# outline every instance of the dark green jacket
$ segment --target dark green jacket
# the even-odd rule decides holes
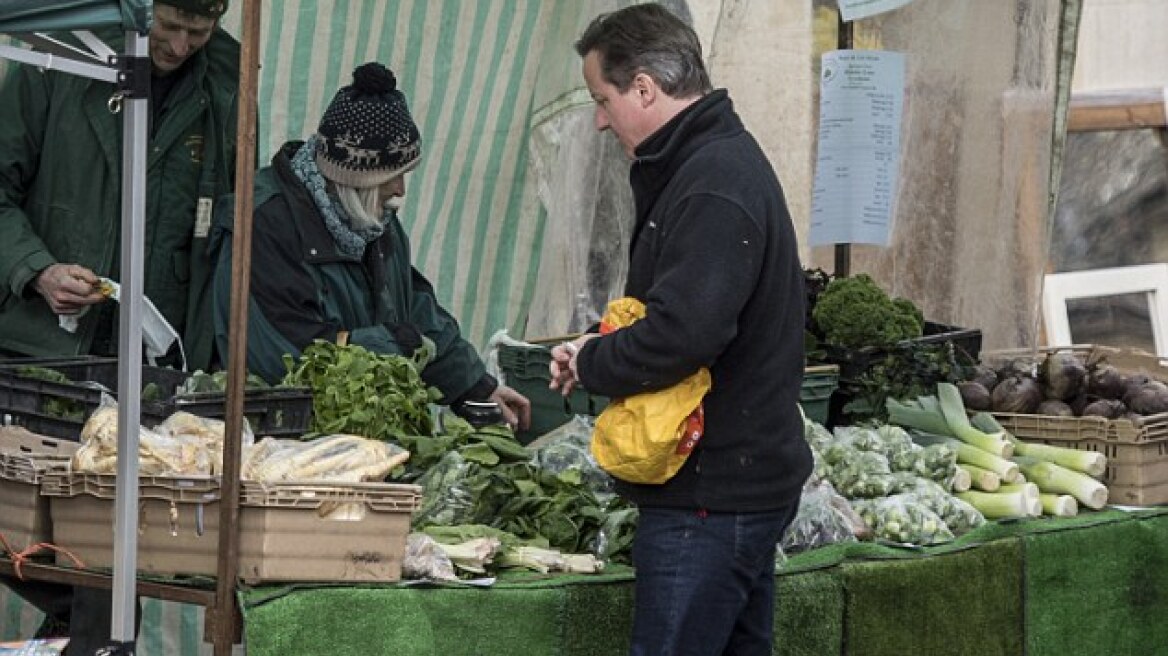
[[[409,238],[395,216],[381,238],[369,245],[360,259],[340,253],[308,193],[290,168],[290,159],[303,142],[289,142],[256,177],[251,252],[249,315],[247,346],[248,370],[276,383],[286,372],[282,357],[286,353],[296,356],[316,338],[335,343],[339,331],[349,331],[349,342],[379,353],[412,353],[421,334],[435,343],[437,355],[421,374],[424,380],[441,391],[446,402],[486,398],[496,387],[473,346],[462,338],[456,320],[437,303],[432,286],[411,264]],[[231,283],[231,197],[219,204],[212,242],[219,255],[214,285],[216,338],[221,353],[227,354]]]
[[[112,115],[107,107],[114,85],[73,75],[22,65],[13,67],[0,93],[0,258],[0,349],[32,355],[73,355],[91,352],[99,312],[88,311],[75,334],[60,329],[55,315],[30,283],[37,273],[53,263],[77,263],[118,281],[120,260],[123,114]],[[190,73],[169,95],[167,108],[148,143],[144,291],[183,337],[189,366],[204,369],[210,364],[213,343],[209,282],[212,269],[206,235],[196,236],[196,207],[199,197],[215,198],[229,192],[233,183],[239,44],[225,32],[217,30],[204,48],[192,58]],[[117,33],[100,35],[116,50],[122,47]]]

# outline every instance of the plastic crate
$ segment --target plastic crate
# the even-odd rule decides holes
[[[40,495],[40,482],[45,472],[54,468],[66,468],[77,444],[36,435],[19,428],[0,428],[0,507],[5,509],[0,515],[0,532],[9,547],[19,552],[33,545],[50,542],[51,538],[51,524],[48,499]],[[35,558],[48,558],[52,552],[38,552],[30,555]]]
[[[805,368],[800,397],[800,403],[807,418],[821,424],[826,424],[828,419],[830,402],[832,395],[838,387],[839,369],[838,365],[823,365]]]
[[[8,415],[5,423],[23,426],[30,431],[62,439],[78,440],[85,421],[100,405],[103,392],[108,389],[115,397],[118,385],[118,361],[113,358],[79,358],[70,360],[12,360],[0,362],[0,415]],[[166,368],[142,366],[141,382],[144,388],[151,384],[158,388],[158,400],[142,400],[140,404],[142,423],[153,426],[171,414],[170,401],[176,389],[187,377],[186,373]],[[58,372],[72,382],[62,383],[24,376],[18,373],[21,367],[32,365]],[[77,412],[77,416],[62,416],[61,411]]]
[[[1109,461],[1102,480],[1108,486],[1110,504],[1153,505],[1168,504],[1168,413],[1146,416],[1136,420],[1124,419],[1111,420],[1101,417],[1063,417],[996,412],[992,413],[1006,430],[1023,440],[1103,453]],[[984,363],[994,365],[1020,360],[1038,363],[1050,352],[1071,351],[1084,359],[1101,357],[1124,373],[1141,372],[1168,383],[1168,360],[1139,350],[1090,345],[1034,349],[1016,349],[987,352],[982,359]]]
[[[839,365],[839,379],[848,382],[855,381],[876,361],[911,345],[926,345],[952,343],[959,353],[963,353],[969,357],[970,362],[976,362],[980,354],[983,336],[980,329],[965,329],[949,325],[926,321],[923,336],[901,342],[893,347],[877,347],[847,348],[827,344],[823,345],[826,362]]]
[[[1140,506],[1168,504],[1168,413],[1149,416],[1133,422],[1127,419],[1109,420],[1099,417],[1061,417],[1004,413],[993,413],[1005,429],[1020,440],[1103,453],[1107,459],[1106,470],[1102,478],[1109,490],[1109,503]]]
[[[65,439],[78,440],[84,422],[100,405],[102,390],[86,383],[96,383],[116,393],[118,382],[118,360],[111,358],[81,358],[70,361],[44,359],[38,362],[23,360],[0,361],[0,416],[8,415],[6,423],[23,426],[34,432]],[[312,394],[308,388],[265,388],[245,390],[243,412],[256,435],[298,436],[308,431],[312,416]],[[151,427],[177,411],[186,411],[202,417],[221,419],[226,415],[226,393],[211,392],[176,395],[177,390],[190,375],[177,370],[143,365],[142,370],[142,386],[155,385],[159,391],[158,400],[140,401],[141,422]],[[30,364],[60,372],[73,383],[58,383],[17,375],[19,368]],[[63,417],[46,411],[49,404],[66,403],[83,412],[80,419]]]
[[[557,390],[549,389],[550,379],[549,365],[551,360],[549,344],[534,344],[530,346],[519,346],[500,344],[497,351],[499,368],[507,385],[528,398],[531,404],[531,424],[528,430],[517,432],[516,437],[521,443],[526,444],[569,421],[576,415],[598,416],[608,404],[608,397],[591,394],[581,387],[576,387],[569,396],[565,397]]]
[[[287,483],[265,484],[243,482],[240,494],[239,523],[239,578],[250,584],[274,581],[330,582],[366,581],[389,582],[399,580],[412,515],[421,503],[421,487],[387,483],[307,484]],[[139,485],[139,527],[137,564],[139,571],[162,575],[216,575],[218,567],[218,529],[220,489],[218,479],[195,477],[141,477]],[[49,496],[55,543],[79,557],[87,567],[110,567],[113,563],[113,517],[116,488],[116,476],[52,471],[42,481],[43,495]],[[68,557],[58,555],[58,564],[70,564]]]
[[[266,389],[247,389],[244,394],[243,413],[255,435],[299,437],[308,431],[313,417],[313,396],[309,388],[270,388]],[[201,417],[223,419],[226,415],[226,393],[212,392],[176,396],[172,401],[170,411],[186,411]]]

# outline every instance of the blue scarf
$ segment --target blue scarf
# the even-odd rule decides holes
[[[308,191],[341,253],[356,258],[361,258],[367,245],[379,238],[383,233],[389,210],[383,215],[381,224],[354,229],[349,215],[336,197],[328,193],[326,180],[317,167],[315,157],[318,137],[313,134],[291,159],[291,166],[294,173]]]

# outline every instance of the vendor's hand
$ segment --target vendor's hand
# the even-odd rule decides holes
[[[508,386],[499,384],[489,398],[496,403],[503,415],[504,421],[514,430],[525,430],[530,427],[531,407],[530,401],[524,396]]]
[[[559,389],[564,396],[568,396],[578,383],[577,362],[577,355],[580,349],[588,341],[598,335],[594,333],[586,333],[574,340],[564,342],[552,348],[549,366],[549,371],[551,378],[549,385],[550,389]]]
[[[79,312],[88,306],[104,301],[106,297],[101,293],[99,277],[87,268],[74,264],[54,264],[41,271],[33,281],[34,289],[44,298],[54,313],[60,315],[71,315]]]

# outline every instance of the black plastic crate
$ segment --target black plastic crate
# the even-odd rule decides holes
[[[906,340],[893,347],[878,347],[846,348],[827,344],[823,345],[826,363],[839,365],[839,380],[849,382],[857,380],[859,376],[869,369],[872,363],[885,357],[890,353],[895,353],[898,348],[907,347],[912,344],[942,344],[951,342],[958,353],[967,355],[971,362],[977,362],[980,354],[982,342],[982,332],[978,329],[967,329],[926,321],[923,336],[910,340]]]
[[[71,360],[0,360],[0,414],[9,413],[12,418],[10,422],[42,434],[76,440],[86,419],[100,406],[102,386],[117,396],[118,362],[115,358],[79,358]],[[298,436],[308,431],[312,416],[312,393],[306,388],[245,389],[243,411],[256,435]],[[140,405],[141,423],[152,427],[180,409],[203,417],[222,419],[226,413],[224,391],[175,395],[190,374],[173,369],[143,365],[141,382],[144,388],[152,384],[157,388],[155,400],[141,400]],[[61,383],[18,375],[19,368],[32,365],[59,372],[73,382]],[[59,416],[62,409],[79,411],[79,415],[71,417]]]
[[[499,368],[504,375],[506,384],[529,399],[531,406],[531,424],[528,430],[519,432],[515,435],[520,442],[526,444],[569,421],[577,414],[597,416],[608,404],[608,397],[591,394],[581,387],[577,387],[566,398],[557,390],[549,389],[550,379],[549,365],[551,360],[550,347],[542,345],[524,346],[500,345],[497,352]]]
[[[297,437],[308,432],[313,415],[311,390],[307,388],[272,388],[268,389],[247,389],[244,394],[243,413],[256,436],[284,436]],[[224,419],[226,414],[226,394],[221,392],[209,392],[176,396],[173,400],[172,411],[186,411],[207,418]]]
[[[29,417],[37,416],[76,425],[78,434],[84,422],[100,405],[102,392],[107,392],[116,398],[118,385],[118,361],[113,358],[79,358],[81,359],[52,361],[47,359],[39,362],[22,360],[0,362],[0,410],[15,411]],[[171,414],[170,405],[176,389],[187,378],[187,374],[177,370],[143,365],[141,376],[143,389],[151,385],[157,389],[154,395],[157,400],[142,400],[140,404],[142,424],[154,425]],[[21,367],[33,366],[58,372],[72,382],[65,383],[41,379],[20,374]]]

